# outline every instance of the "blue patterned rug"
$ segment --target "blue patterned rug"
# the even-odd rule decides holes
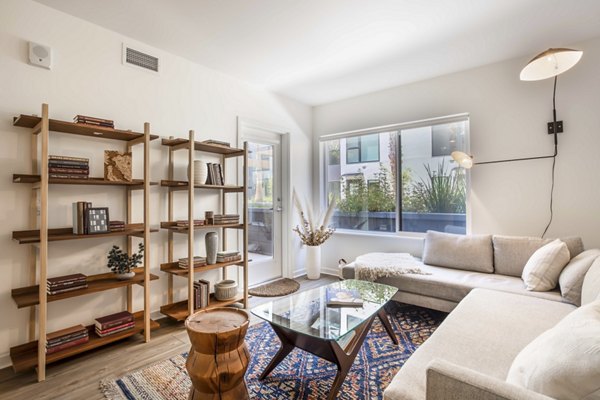
[[[445,318],[445,313],[409,305],[391,302],[387,307],[391,322],[400,342],[399,346],[394,346],[377,317],[339,393],[338,400],[371,400],[383,398],[383,391],[407,359],[435,330]],[[285,358],[264,381],[259,381],[258,377],[279,348],[279,340],[267,323],[260,323],[249,327],[246,339],[251,358],[246,376],[246,380],[251,399],[277,400],[282,399],[321,399],[327,396],[337,370],[335,365],[296,348]],[[106,398],[112,400],[134,399],[155,400],[187,399],[191,383],[185,369],[186,352],[166,360],[135,371],[115,380],[108,380],[101,382],[101,390]]]

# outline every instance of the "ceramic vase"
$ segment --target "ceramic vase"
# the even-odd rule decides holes
[[[116,279],[121,280],[128,280],[133,278],[137,274],[133,271],[129,271],[131,272],[123,273],[119,273],[115,274]]]
[[[216,263],[218,247],[218,236],[216,232],[208,232],[205,237],[206,252],[207,264],[211,265]]]
[[[206,162],[200,159],[201,160],[194,160],[193,164],[194,172],[194,185],[202,185],[206,183],[208,171]],[[188,182],[189,180],[189,169],[188,171]]]
[[[320,278],[321,264],[321,251],[320,246],[307,246],[306,260],[305,265],[308,279],[315,280]]]

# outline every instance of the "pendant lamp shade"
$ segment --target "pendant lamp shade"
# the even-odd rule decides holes
[[[582,56],[583,52],[578,50],[563,48],[551,48],[534,57],[522,70],[520,74],[520,80],[525,81],[535,81],[550,78],[558,75],[568,70],[578,63]]]
[[[473,165],[473,158],[467,154],[463,152],[459,151],[455,151],[451,153],[451,157],[458,163],[460,167],[467,169],[470,169]]]

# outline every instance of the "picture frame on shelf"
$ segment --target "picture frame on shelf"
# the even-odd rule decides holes
[[[86,210],[86,226],[88,234],[93,234],[106,233],[110,232],[109,221],[109,211],[108,207],[91,207]]]

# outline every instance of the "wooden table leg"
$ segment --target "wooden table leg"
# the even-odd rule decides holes
[[[378,312],[377,314],[383,325],[387,333],[392,340],[395,345],[399,344],[397,337],[389,321],[388,316],[384,308],[382,307]]]
[[[280,362],[284,360],[287,355],[294,349],[294,345],[283,341],[285,340],[280,337],[282,342],[281,346],[279,350],[259,377],[259,381],[265,379]]]

